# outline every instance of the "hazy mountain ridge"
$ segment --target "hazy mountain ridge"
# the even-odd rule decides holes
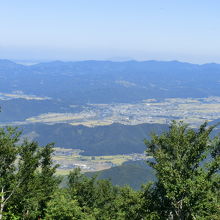
[[[91,61],[65,62],[57,61],[46,63],[42,63],[29,66],[25,66],[5,60],[0,60],[0,87],[2,92],[10,92],[20,90],[27,94],[50,97],[56,99],[61,99],[70,102],[84,104],[89,102],[94,103],[129,102],[142,100],[148,98],[192,97],[220,96],[219,86],[220,78],[220,64],[206,64],[202,65],[183,63],[176,61],[165,62],[157,61],[145,61],[141,62],[135,61],[118,62],[106,61]],[[125,86],[116,82],[121,81],[127,82],[136,86]]]

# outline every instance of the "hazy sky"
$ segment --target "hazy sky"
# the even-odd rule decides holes
[[[151,59],[162,60],[176,60],[187,61],[195,63],[216,62],[220,63],[220,0],[0,0],[0,58],[24,60],[52,60],[56,59],[63,60],[102,59],[121,57],[125,59],[130,58],[141,60],[147,60]]]

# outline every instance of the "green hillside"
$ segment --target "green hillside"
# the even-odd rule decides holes
[[[42,145],[43,145],[49,142],[55,142],[57,147],[71,148],[75,148],[79,149],[84,150],[83,155],[95,156],[98,155],[115,155],[120,154],[139,153],[143,153],[145,149],[145,146],[143,142],[144,139],[149,137],[152,132],[159,134],[163,131],[167,130],[168,126],[159,124],[147,124],[131,125],[113,124],[106,126],[88,127],[80,125],[78,126],[74,126],[67,124],[59,124],[49,125],[37,123],[22,127],[25,134],[35,133],[35,139]]]
[[[146,163],[146,161],[141,160],[139,161],[131,161],[123,163],[121,166],[113,167],[107,170],[105,170],[97,172],[89,172],[85,173],[86,176],[91,177],[97,175],[97,179],[109,179],[112,183],[114,185],[124,186],[125,185],[129,185],[133,188],[137,190],[138,189],[140,189],[141,185],[147,182],[155,180],[155,176],[151,167],[149,167]]]

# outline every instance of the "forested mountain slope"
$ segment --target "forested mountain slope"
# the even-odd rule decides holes
[[[114,124],[106,126],[88,127],[80,125],[81,126],[74,126],[67,124],[59,124],[49,125],[38,123],[22,127],[25,135],[27,135],[37,141],[43,145],[50,142],[55,142],[57,147],[73,148],[77,148],[85,151],[81,154],[88,155],[104,155],[136,153],[143,153],[145,149],[145,146],[143,142],[144,139],[149,137],[151,132],[160,133],[168,128],[168,125],[154,124],[143,124],[132,126],[130,125]]]
[[[118,62],[104,61],[94,61],[64,62],[58,61],[47,63],[42,63],[30,66],[25,66],[6,60],[0,60],[0,84],[1,92],[10,92],[18,90],[28,94],[40,96],[48,96],[55,99],[61,99],[66,101],[80,104],[89,103],[101,103],[124,102],[129,102],[138,101],[149,98],[186,97],[195,97],[220,96],[219,86],[220,78],[220,65],[216,64],[210,64],[200,65],[185,63],[174,61],[167,62],[153,61],[145,61],[141,62],[135,61]]]
[[[111,169],[95,172],[89,172],[84,174],[89,177],[96,176],[97,174],[97,179],[108,179],[115,185],[119,185],[121,186],[128,185],[137,190],[141,188],[141,185],[146,183],[147,182],[156,180],[156,178],[154,172],[151,167],[147,165],[146,161],[141,160],[139,161],[129,161],[124,163],[120,166],[109,168]]]

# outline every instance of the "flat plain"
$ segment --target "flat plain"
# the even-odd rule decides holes
[[[102,125],[108,125],[114,123],[119,123],[127,125],[135,125],[143,123],[153,123],[166,124],[173,120],[182,120],[187,123],[191,124],[191,126],[196,127],[205,121],[211,121],[220,118],[220,97],[212,96],[214,97],[200,98],[169,98],[162,100],[151,99],[136,103],[126,103],[104,104],[89,104],[82,106],[83,110],[76,113],[49,113],[41,114],[37,116],[28,118],[22,124],[35,123],[47,123],[51,124],[56,123],[68,123],[74,125],[84,125],[90,127]]]

